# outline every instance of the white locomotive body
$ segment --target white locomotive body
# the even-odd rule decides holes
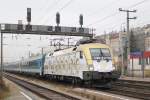
[[[53,52],[55,53],[50,53],[46,55],[44,67],[44,75],[49,75],[59,79],[65,80],[63,79],[69,78],[74,81],[76,80],[85,81],[92,81],[109,82],[114,79],[116,79],[120,76],[116,73],[113,63],[111,50],[108,45],[97,43],[92,43],[88,44],[83,44],[76,47],[62,50],[58,51]]]

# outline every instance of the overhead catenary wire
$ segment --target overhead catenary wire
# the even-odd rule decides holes
[[[148,17],[149,15],[150,17],[150,14],[148,13],[144,13],[149,11],[149,9],[145,9],[141,8],[140,13],[140,15],[139,15],[137,20],[134,24],[134,26],[132,24],[132,27],[136,27],[142,26],[147,24],[150,23],[150,21]],[[148,3],[147,6],[149,6]],[[138,10],[138,12],[139,12],[139,11]]]
[[[58,8],[58,12],[62,11],[63,10],[71,4],[74,0],[69,0],[68,2],[63,5],[59,10]],[[48,19],[53,19],[52,18],[56,15],[54,14],[48,17],[49,18],[45,20],[43,23],[44,25],[48,20]]]
[[[128,7],[128,8],[132,8],[137,6],[150,0],[143,0],[141,1],[136,3]]]
[[[35,22],[39,22],[39,20],[44,19],[48,16],[44,15],[48,13],[55,7],[56,7],[56,5],[61,1],[59,0],[55,0],[54,2],[49,5],[48,1],[47,4],[48,2],[48,6],[46,6],[42,7],[46,9],[44,10],[43,8],[44,11],[42,15],[43,16],[41,16],[35,20]]]
[[[103,31],[106,31],[106,29],[108,33],[108,31],[112,31],[115,30],[113,31],[117,30],[118,25],[120,28],[121,27],[123,26],[119,26],[121,24],[119,23],[117,24],[112,24],[112,26],[104,29]],[[121,23],[126,23],[124,22],[123,22]],[[108,24],[107,23],[107,25],[108,25]]]
[[[98,13],[96,12],[104,11],[104,10],[109,8],[109,7],[117,2],[117,3],[122,0],[115,0],[113,1],[108,4],[104,6],[100,9],[99,10],[92,13],[85,15],[89,17],[90,17],[96,14]],[[87,27],[91,25],[90,24],[88,25],[87,26]],[[107,16],[106,15],[106,17],[107,17]]]
[[[70,0],[58,10],[60,12],[61,11],[71,4],[74,0]]]
[[[122,0],[115,0],[113,1],[99,9],[97,10],[99,11],[96,11],[86,16],[92,16],[96,14],[101,11],[105,11],[104,10],[109,8],[109,7],[117,2],[117,3]]]
[[[47,0],[44,2],[49,5],[48,6],[46,6],[45,4],[40,7],[39,10],[40,8],[40,14],[42,12],[46,12],[43,10],[47,9],[47,7],[49,6],[50,2],[49,4],[48,0]],[[39,20],[43,17],[41,16],[37,16],[35,20],[36,23],[40,21]]]
[[[147,25],[144,23],[148,23],[146,24],[150,23],[150,20],[146,20],[142,22],[143,21],[141,21],[136,24],[136,27],[138,27],[142,25]]]
[[[92,23],[87,25],[87,27],[92,26],[90,25],[96,24],[105,20],[109,18],[118,14],[120,13],[116,12],[111,14],[107,16],[106,16],[101,19],[97,20]]]
[[[87,27],[101,22],[116,15],[120,13],[118,12],[116,12],[111,14],[107,16],[106,16],[101,19],[97,20],[92,23],[87,25]],[[150,0],[143,0],[139,2],[132,5],[128,7],[128,9],[131,8],[135,7],[148,1]]]

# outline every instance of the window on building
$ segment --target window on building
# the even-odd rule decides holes
[[[146,65],[150,64],[149,63],[149,58],[147,56],[146,61]]]
[[[150,65],[150,57],[148,57],[148,65]]]
[[[142,59],[140,57],[139,59],[139,65],[143,64],[142,63]]]

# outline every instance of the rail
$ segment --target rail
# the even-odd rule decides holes
[[[11,76],[7,74],[4,74],[4,77],[17,84],[25,88],[38,95],[46,99],[47,100],[80,100],[82,99],[76,96],[70,95],[63,93],[48,89],[32,83],[25,81],[15,77]]]
[[[137,81],[127,80],[119,80],[116,82],[112,83],[112,88],[109,90],[103,90],[103,91],[115,94],[117,94],[121,95],[135,98],[139,99],[150,100],[150,82],[146,82],[142,81],[141,82]]]

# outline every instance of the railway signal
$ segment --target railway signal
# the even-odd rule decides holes
[[[28,25],[26,25],[26,29],[27,31],[31,31],[32,30],[32,26],[30,25],[31,21],[31,8],[27,8],[27,19]]]
[[[79,22],[82,28],[83,22],[83,15],[81,13],[79,17]]]
[[[58,27],[60,23],[60,15],[58,11],[56,14],[56,21]]]
[[[56,20],[57,26],[54,27],[54,26],[35,25],[31,25],[31,8],[27,8],[27,18],[26,16],[27,21],[27,25],[22,24],[22,21],[20,20],[19,19],[18,24],[4,24],[0,23],[0,28],[1,38],[1,42],[0,40],[1,44],[0,43],[1,47],[1,53],[0,51],[1,56],[0,73],[0,79],[2,79],[3,65],[3,36],[4,33],[11,34],[28,34],[32,35],[30,34],[41,35],[55,35],[72,36],[79,36],[88,37],[92,38],[93,36],[93,34],[90,34],[89,28],[82,28],[83,22],[83,15],[80,15],[80,22],[81,28],[71,27],[61,27],[59,26],[60,22],[60,15],[58,11],[56,14]]]
[[[27,21],[29,25],[31,21],[31,8],[27,8]]]

